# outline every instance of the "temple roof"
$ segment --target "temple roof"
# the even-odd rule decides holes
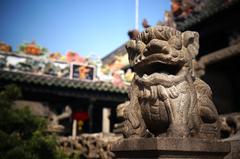
[[[203,10],[196,14],[192,14],[190,15],[185,19],[180,21],[176,21],[177,27],[178,29],[183,31],[190,28],[198,23],[203,21],[208,18],[213,16],[218,13],[227,9],[240,2],[240,0],[232,0],[225,3],[221,0],[213,0],[209,1],[204,1],[207,3],[203,9]]]
[[[22,72],[16,72],[12,71],[0,70],[0,80],[23,83],[31,84],[35,84],[43,86],[54,87],[66,88],[71,89],[77,89],[93,91],[109,93],[111,93],[126,94],[127,92],[128,87],[126,86],[120,87],[116,86],[109,82],[97,81],[90,81],[84,80],[86,81],[80,80],[70,79],[44,75],[38,75],[30,73]]]

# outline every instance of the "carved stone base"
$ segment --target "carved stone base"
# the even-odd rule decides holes
[[[129,158],[142,159],[148,158],[161,159],[187,159],[185,158],[192,159],[221,159],[225,157],[230,151],[230,144],[226,142],[208,140],[188,138],[174,138],[161,137],[157,138],[151,138],[129,139],[125,139],[120,141],[112,146],[111,149],[115,154],[117,158],[121,158],[125,159]]]
[[[223,159],[240,159],[240,133],[237,134],[227,139],[226,139],[222,141],[229,142],[231,143],[231,152]]]

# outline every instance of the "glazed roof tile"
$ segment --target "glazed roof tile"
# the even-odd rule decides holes
[[[17,82],[31,84],[35,84],[45,86],[54,87],[58,87],[76,89],[88,90],[93,91],[97,91],[101,92],[102,91],[107,93],[108,92],[116,93],[125,94],[127,93],[128,87],[127,85],[120,87],[114,85],[110,82],[98,81],[87,81],[72,79],[62,78],[51,76],[43,75],[31,74],[33,73],[18,72],[2,70],[0,70],[0,80],[3,80],[13,82]]]
[[[207,1],[206,7],[204,7],[204,11],[199,12],[199,14],[189,15],[186,19],[182,21],[178,21],[176,22],[177,26],[178,29],[183,31],[186,30],[192,26],[214,15],[222,11],[227,9],[235,4],[240,2],[240,0],[233,0],[223,5],[223,2],[225,1],[217,0],[210,0],[212,1]]]

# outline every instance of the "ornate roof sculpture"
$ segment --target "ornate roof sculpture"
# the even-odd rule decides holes
[[[87,57],[83,57],[72,51],[68,51],[65,56],[62,56],[61,53],[57,52],[50,54],[47,49],[42,47],[38,45],[34,42],[30,43],[25,43],[20,46],[17,52],[10,52],[10,50],[4,51],[8,45],[2,43],[1,46],[3,51],[0,51],[0,63],[1,69],[12,71],[19,71],[37,74],[40,75],[49,75],[56,76],[62,78],[74,78],[82,80],[97,80],[101,81],[110,82],[120,87],[126,84],[128,84],[131,79],[129,75],[124,73],[120,69],[124,61],[127,62],[127,57],[118,56],[116,62],[109,64],[103,64],[100,59],[92,56]]]
[[[34,42],[36,41],[34,41],[30,43],[25,43],[19,46],[18,51],[17,49],[17,53],[22,54],[24,54],[36,56],[43,56],[47,54],[48,52],[48,50],[46,48],[42,47],[39,45]]]
[[[12,51],[12,47],[9,45],[5,43],[0,41],[0,51],[7,52],[11,52]]]
[[[131,79],[132,73],[127,72],[126,75],[122,72],[121,73],[117,66],[108,66],[102,65],[102,61],[89,58],[91,57],[85,58],[80,56],[75,52],[68,52],[64,58],[61,54],[57,52],[50,54],[45,52],[44,54],[40,53],[42,47],[34,43],[30,43],[29,45],[27,44],[22,45],[20,51],[16,52],[0,51],[0,81],[4,83],[17,83],[31,86],[31,90],[34,87],[44,86],[44,90],[45,92],[48,86],[50,91],[56,91],[61,90],[61,88],[68,89],[68,91],[73,90],[73,93],[75,90],[82,91],[90,92],[101,93],[105,96],[112,94],[120,99],[126,98],[128,87],[128,83]],[[84,95],[90,97],[89,93]],[[28,53],[25,53],[27,48]],[[52,90],[49,88],[55,88]],[[83,94],[80,96],[84,96]],[[110,97],[113,99],[114,97]]]

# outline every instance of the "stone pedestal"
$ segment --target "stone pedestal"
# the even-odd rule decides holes
[[[240,159],[240,133],[237,134],[227,139],[223,140],[225,142],[230,142],[231,146],[231,152],[223,159]]]
[[[142,159],[148,158],[157,159],[195,159],[221,159],[225,157],[230,151],[230,144],[226,142],[199,139],[187,138],[168,138],[166,137],[162,138],[149,138],[129,139],[125,139],[120,141],[112,146],[111,149],[115,154],[117,158],[121,158],[125,159],[129,158]]]

